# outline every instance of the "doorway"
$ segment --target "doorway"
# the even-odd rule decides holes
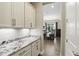
[[[61,20],[60,16],[61,18],[60,9],[61,11],[60,6],[60,2],[54,2],[50,3],[44,3],[43,8],[43,22],[44,20],[43,25],[43,29],[44,43],[44,54],[42,55],[47,56],[59,56],[60,54],[60,47],[61,33]]]

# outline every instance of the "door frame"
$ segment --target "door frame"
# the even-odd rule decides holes
[[[60,7],[61,11],[60,9],[61,19],[61,34],[60,47],[60,56],[64,56],[65,54],[65,42],[66,38],[65,40],[66,27],[66,2],[61,2],[61,9]]]

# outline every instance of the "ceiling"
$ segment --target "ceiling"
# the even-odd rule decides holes
[[[51,2],[53,3],[44,3],[43,10],[44,19],[58,19],[60,16],[60,2],[53,2],[55,3]],[[53,8],[50,6],[54,6],[54,8]]]
[[[50,4],[55,2],[43,2],[43,6],[44,5]]]

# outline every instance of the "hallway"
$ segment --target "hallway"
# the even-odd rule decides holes
[[[53,40],[49,40],[45,39],[44,42],[44,46],[45,44],[44,49],[44,54],[42,55],[47,56],[59,56],[60,50],[60,39],[58,37],[56,40],[55,38],[53,42]]]

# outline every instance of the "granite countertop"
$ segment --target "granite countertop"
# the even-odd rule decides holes
[[[11,43],[10,43],[0,46],[0,56],[7,56],[17,51],[26,46],[39,39],[41,37],[39,36],[32,36],[34,37],[29,37],[15,41]]]

